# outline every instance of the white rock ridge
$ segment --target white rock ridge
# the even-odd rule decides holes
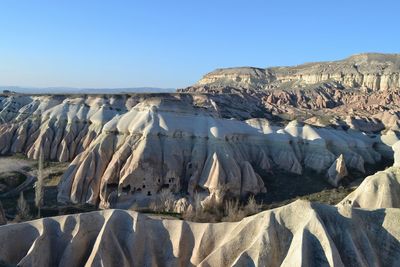
[[[393,166],[383,171],[378,172],[366,178],[357,189],[347,196],[338,206],[346,206],[359,207],[368,209],[389,208],[400,208],[400,141],[399,141],[393,145],[395,161]]]
[[[110,192],[117,189],[120,200],[139,199],[155,196],[162,188],[167,188],[175,193],[185,192],[191,195],[195,192],[202,192],[215,200],[221,200],[221,191],[236,197],[263,192],[268,186],[263,184],[262,176],[276,168],[299,174],[306,168],[325,174],[338,156],[343,155],[349,169],[364,172],[364,163],[375,164],[381,160],[381,154],[374,150],[373,146],[378,141],[359,132],[328,129],[319,129],[293,122],[283,128],[272,126],[264,119],[252,119],[245,122],[220,118],[214,114],[206,112],[178,99],[168,99],[155,97],[141,102],[124,115],[115,117],[109,122],[105,124],[102,131],[89,147],[76,157],[64,175],[60,184],[58,198],[60,202],[89,203],[107,207]]]
[[[36,160],[42,146],[46,160],[72,161],[59,186],[59,202],[89,203],[109,207],[108,198],[117,196],[119,202],[151,198],[165,187],[174,192],[193,194],[197,192],[218,202],[226,195],[239,196],[264,192],[269,188],[261,179],[277,168],[297,174],[303,173],[304,169],[310,169],[324,175],[338,156],[343,154],[348,171],[357,170],[363,172],[365,164],[374,164],[381,160],[381,154],[390,158],[394,152],[387,149],[397,138],[396,133],[378,138],[371,138],[359,132],[316,128],[293,121],[283,128],[271,125],[266,119],[251,119],[244,121],[223,118],[245,113],[224,108],[229,103],[221,102],[217,105],[208,95],[195,94],[174,94],[145,95],[37,96],[15,95],[0,97],[0,154],[22,153]],[[244,108],[238,103],[239,111]]]
[[[327,173],[328,179],[328,180],[333,186],[337,187],[341,179],[348,175],[348,173],[343,156],[344,155],[340,155],[333,163],[330,168],[329,168]]]
[[[21,266],[183,266],[396,266],[400,264],[400,244],[399,209],[393,209],[370,211],[340,208],[301,201],[297,201],[284,207],[260,213],[235,223],[195,223],[177,220],[165,220],[153,219],[138,213],[119,210],[110,210],[42,219],[25,223],[15,224],[0,227],[0,240],[18,240],[18,242],[0,242],[0,259],[3,263]]]
[[[30,158],[37,159],[39,155],[39,147],[43,148],[45,158],[49,160],[60,161],[64,162],[72,160],[78,154],[86,148],[102,129],[103,125],[119,113],[126,109],[123,97],[115,96],[106,97],[92,96],[67,97],[63,96],[33,96],[18,95],[0,98],[0,119],[4,122],[0,126],[0,154],[17,153],[21,153],[25,154]]]

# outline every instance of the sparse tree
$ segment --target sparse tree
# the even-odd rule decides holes
[[[42,147],[40,147],[39,154],[38,167],[37,176],[37,180],[35,184],[35,205],[37,208],[38,212],[38,216],[40,219],[41,215],[41,208],[43,205],[43,201],[44,191],[43,187],[44,183],[44,175],[43,171],[44,157]]]
[[[17,205],[17,220],[27,220],[31,218],[30,211],[29,207],[26,200],[25,200],[23,192],[20,192],[20,197],[18,198]]]

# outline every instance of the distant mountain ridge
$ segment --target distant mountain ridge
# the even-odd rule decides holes
[[[259,68],[251,67],[240,67],[217,69],[203,76],[194,86],[182,90],[185,91],[206,91],[204,87],[219,91],[224,87],[229,87],[245,89],[263,90],[274,89],[291,89],[318,86],[322,83],[331,83],[332,86],[340,88],[361,88],[374,91],[393,89],[400,89],[400,54],[363,53],[351,56],[345,59],[336,61],[307,63],[295,66]]]
[[[7,91],[26,94],[47,94],[45,93],[52,94],[107,94],[130,93],[167,93],[174,92],[177,90],[174,88],[168,88],[146,87],[119,88],[85,88],[63,87],[31,87],[9,86],[0,86],[0,91]]]

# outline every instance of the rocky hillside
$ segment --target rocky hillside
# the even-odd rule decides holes
[[[2,98],[0,114],[3,122],[0,126],[0,151],[3,155],[21,153],[36,160],[42,151],[46,160],[72,162],[63,176],[58,191],[59,202],[88,203],[108,207],[111,197],[117,195],[120,203],[146,202],[152,199],[163,189],[185,196],[200,194],[205,201],[222,201],[224,196],[241,197],[267,191],[268,187],[262,178],[278,170],[299,174],[306,170],[311,170],[336,187],[347,173],[363,172],[366,164],[377,164],[384,157],[393,157],[390,146],[398,139],[395,133],[391,132],[381,136],[377,135],[368,136],[360,132],[317,128],[294,121],[285,126],[277,126],[262,118],[241,121],[233,118],[227,119],[221,115],[223,109],[232,116],[242,109],[240,104],[227,109],[208,95],[172,94],[157,95],[27,96],[19,95]]]
[[[342,155],[344,159],[343,163],[351,171],[364,172],[364,164],[377,164],[386,153],[391,151],[389,144],[377,138],[370,138],[361,133],[330,129],[319,129],[293,122],[283,128],[269,125],[268,121],[263,119],[254,119],[243,121],[221,119],[210,113],[194,108],[191,104],[175,98],[148,98],[123,115],[115,117],[105,124],[102,131],[83,152],[73,160],[59,187],[59,201],[87,202],[94,204],[101,202],[105,207],[112,190],[117,190],[121,201],[125,199],[138,200],[156,195],[164,187],[175,193],[184,192],[192,196],[196,192],[201,192],[206,197],[215,200],[220,198],[219,194],[222,189],[227,193],[236,197],[259,193],[266,189],[261,177],[277,168],[290,172],[300,174],[307,168],[324,176],[332,165],[336,166],[335,160]],[[340,180],[333,173],[332,184],[337,185]]]
[[[0,240],[18,239],[18,243],[0,242],[0,263],[4,265],[33,266],[173,266],[310,266],[396,266],[400,264],[400,228],[399,221],[400,213],[398,197],[399,177],[400,141],[393,146],[396,154],[394,166],[386,170],[387,178],[382,177],[380,173],[365,180],[366,186],[362,186],[336,207],[304,201],[297,201],[283,207],[263,212],[234,223],[198,223],[176,220],[154,219],[132,211],[111,210],[41,219],[24,223],[0,226]],[[367,209],[354,208],[360,205]]]
[[[399,130],[400,108],[400,78],[400,54],[360,54],[339,61],[312,63],[291,67],[273,67],[264,69],[247,67],[237,68],[219,69],[205,75],[197,84],[179,91],[196,93],[231,94],[239,95],[253,105],[261,107],[270,113],[285,119],[291,119],[295,118],[305,120],[309,123],[321,126],[333,125],[338,126],[344,125],[364,131],[379,131],[385,129]]]
[[[273,67],[264,69],[248,67],[236,68],[218,69],[205,75],[198,83],[198,85],[205,86],[230,86],[235,87],[261,90],[265,90],[277,88],[303,88],[312,85],[323,83],[330,83],[335,87],[347,89],[354,88],[376,91],[382,91],[400,88],[400,54],[381,54],[373,53],[355,55],[343,60],[327,62],[309,63],[292,67]]]
[[[0,227],[0,240],[19,240],[16,242],[0,242],[0,259],[2,263],[21,266],[204,266],[398,266],[400,257],[399,209],[384,209],[369,211],[347,208],[340,208],[301,201],[297,201],[284,207],[260,213],[235,223],[194,223],[177,220],[166,220],[152,219],[132,211],[110,210],[42,219],[25,223],[8,225]]]

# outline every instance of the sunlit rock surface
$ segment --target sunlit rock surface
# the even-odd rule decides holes
[[[294,121],[285,127],[272,126],[264,119],[252,119],[244,122],[232,119],[228,120],[194,107],[179,99],[151,98],[140,103],[123,115],[115,117],[104,125],[102,132],[92,142],[90,146],[74,159],[63,177],[59,187],[59,201],[66,202],[99,204],[106,207],[111,190],[117,190],[121,199],[151,197],[165,187],[175,193],[186,192],[190,195],[198,191],[217,197],[219,191],[224,190],[227,194],[238,197],[263,192],[268,189],[261,177],[275,168],[299,174],[305,169],[310,169],[324,176],[338,156],[344,155],[345,163],[349,169],[364,172],[365,163],[374,164],[381,160],[381,155],[373,147],[377,140],[355,131],[346,132],[341,130],[314,128]]]
[[[291,67],[272,67],[264,69],[247,67],[235,68],[218,69],[205,75],[198,83],[198,85],[221,84],[237,87],[253,88],[258,89],[268,89],[277,87],[283,84],[293,87],[301,87],[307,85],[330,81],[335,82],[347,88],[358,87],[374,90],[379,90],[383,91],[392,88],[400,88],[400,81],[399,77],[400,69],[400,54],[389,54],[367,53],[352,56],[344,60],[324,62],[309,63]]]
[[[370,209],[387,208],[400,208],[400,142],[396,142],[393,146],[395,162],[393,166],[383,171],[378,172],[366,178],[357,189],[345,198],[338,206],[350,206]]]
[[[148,95],[29,96],[23,95],[6,96],[1,99],[0,150],[2,154],[22,153],[37,160],[41,147],[47,160],[72,162],[60,182],[58,200],[62,202],[87,203],[109,207],[109,195],[115,191],[120,201],[132,201],[154,197],[163,188],[176,193],[182,192],[193,196],[194,192],[200,192],[203,196],[221,200],[221,190],[226,195],[237,197],[268,191],[268,184],[264,184],[262,177],[278,169],[301,175],[306,168],[324,175],[341,154],[348,170],[364,172],[365,164],[374,164],[380,161],[382,156],[394,157],[390,147],[398,138],[394,130],[382,136],[369,136],[355,130],[344,131],[339,129],[313,127],[295,120],[285,126],[277,126],[266,119],[254,118],[246,120],[235,119],[236,113],[227,109],[221,115],[222,106],[206,95],[176,94]],[[225,118],[228,113],[232,119]]]
[[[204,266],[394,266],[400,265],[400,244],[399,209],[392,209],[369,211],[347,208],[340,208],[301,201],[297,201],[284,207],[260,213],[235,223],[195,223],[177,220],[166,220],[152,219],[144,215],[133,212],[118,210],[110,210],[42,219],[25,223],[14,224],[0,227],[0,240],[18,240],[18,242],[0,242],[0,260],[6,263],[21,266]]]
[[[264,107],[267,112],[286,118],[304,118],[308,123],[323,126],[333,125],[339,127],[345,127],[368,132],[374,132],[386,129],[399,130],[400,98],[400,54],[390,54],[366,53],[352,56],[343,60],[336,61],[308,63],[296,66],[260,68],[245,67],[218,69],[205,75],[195,85],[179,90],[183,92],[202,93],[211,93],[215,95],[222,95],[231,94],[238,95],[255,106]]]

